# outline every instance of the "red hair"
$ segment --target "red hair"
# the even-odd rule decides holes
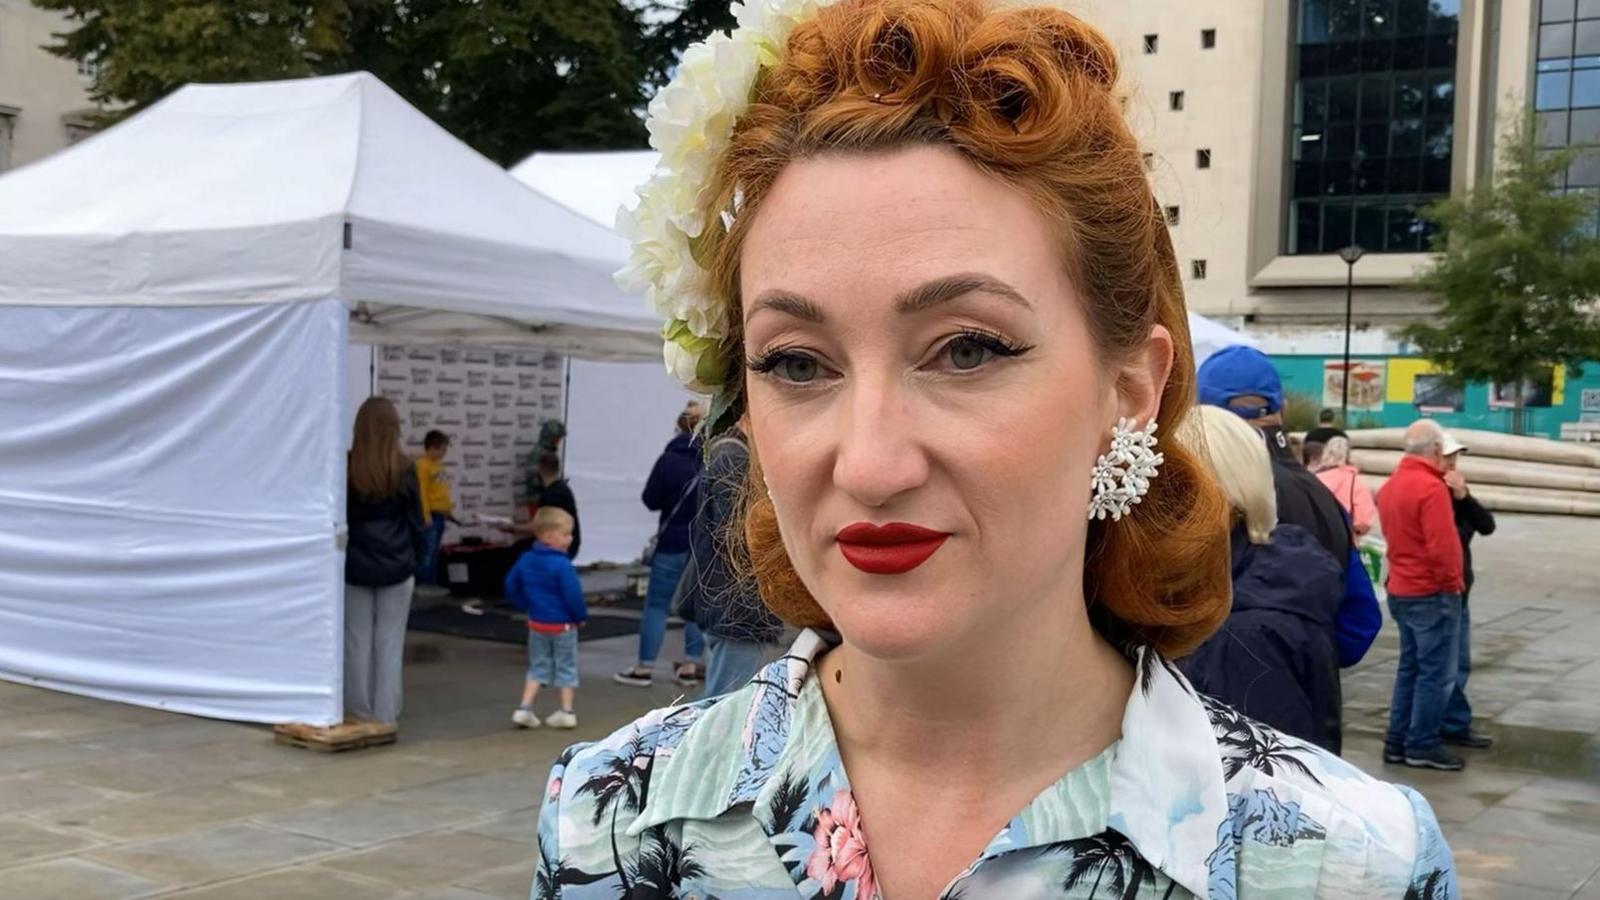
[[[1110,640],[1148,643],[1167,655],[1182,655],[1208,636],[1228,614],[1230,591],[1227,502],[1192,454],[1175,440],[1178,424],[1193,402],[1195,372],[1179,275],[1164,218],[1150,190],[1136,140],[1127,129],[1116,93],[1118,59],[1104,36],[1069,12],[1047,8],[993,6],[980,0],[843,0],[795,28],[777,65],[762,72],[715,175],[704,220],[718,223],[722,211],[739,207],[730,227],[711,229],[698,255],[708,261],[714,293],[737,309],[741,244],[772,183],[791,160],[829,153],[871,153],[928,145],[953,149],[979,169],[1025,192],[1060,229],[1062,259],[1083,300],[1097,349],[1108,366],[1127,360],[1159,323],[1173,335],[1175,357],[1157,418],[1166,462],[1131,518],[1091,523],[1087,544],[1084,587],[1094,625]],[[783,619],[799,627],[830,624],[783,551],[774,510],[763,490],[747,489],[743,530],[751,567],[763,600]],[[727,359],[743,359],[740,316],[733,314]],[[750,486],[762,483],[753,447]]]

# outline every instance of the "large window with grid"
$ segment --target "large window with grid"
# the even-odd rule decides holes
[[[1455,73],[1460,0],[1297,0],[1294,100],[1290,135],[1290,196],[1284,249],[1291,254],[1331,253],[1354,242],[1369,252],[1417,252],[1427,248],[1428,226],[1418,217],[1419,208],[1449,193],[1454,125]]]
[[[1537,59],[1535,65],[1535,99],[1537,135],[1543,148],[1600,144],[1600,0],[1541,0]],[[1591,191],[1600,188],[1600,152],[1579,152],[1565,173],[1563,189]]]

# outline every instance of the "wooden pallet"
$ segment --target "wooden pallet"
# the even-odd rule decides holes
[[[397,739],[397,728],[393,725],[371,722],[354,722],[331,726],[316,726],[300,723],[288,723],[276,726],[274,732],[276,742],[305,749],[323,752],[341,752],[394,743]]]

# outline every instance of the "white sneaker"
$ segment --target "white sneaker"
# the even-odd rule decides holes
[[[529,709],[518,708],[512,716],[512,720],[515,725],[521,728],[537,728],[541,726],[541,720]]]
[[[565,729],[571,729],[576,727],[578,723],[575,714],[569,711],[561,710],[551,714],[545,722],[552,728]]]

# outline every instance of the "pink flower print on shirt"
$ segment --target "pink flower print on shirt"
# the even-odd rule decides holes
[[[852,794],[847,790],[838,790],[830,805],[817,811],[814,835],[816,846],[806,864],[806,874],[820,884],[824,895],[832,895],[841,884],[855,881],[857,900],[875,900],[877,893],[858,810]]]

